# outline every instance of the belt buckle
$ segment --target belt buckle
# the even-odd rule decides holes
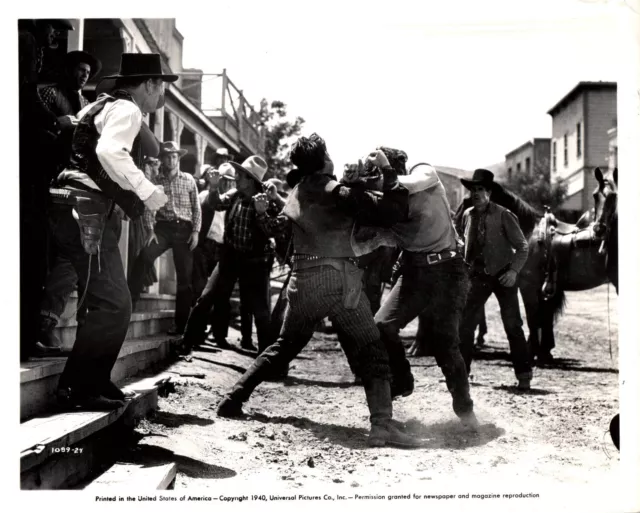
[[[428,264],[432,265],[437,262],[440,261],[441,257],[440,254],[436,253],[432,254],[427,254],[427,260]],[[433,261],[432,259],[433,256]]]

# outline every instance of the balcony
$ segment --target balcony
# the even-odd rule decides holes
[[[229,78],[225,69],[220,74],[210,74],[198,72],[191,73],[187,72],[179,73],[184,77],[193,75],[192,80],[181,89],[187,97],[196,96],[202,98],[201,110],[218,128],[222,130],[235,142],[240,146],[243,157],[253,154],[264,155],[264,132],[260,124],[260,116],[246,99],[242,93]],[[200,89],[192,92],[191,88]]]

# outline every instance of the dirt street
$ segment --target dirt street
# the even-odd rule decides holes
[[[136,450],[142,457],[171,458],[178,463],[177,489],[206,489],[210,494],[233,489],[301,490],[320,486],[351,494],[360,490],[388,494],[399,486],[409,491],[423,489],[432,482],[470,485],[484,483],[518,482],[518,492],[536,492],[538,484],[587,485],[604,488],[615,479],[620,457],[606,432],[612,416],[618,411],[617,300],[614,289],[604,286],[592,291],[568,294],[567,310],[557,325],[555,363],[535,370],[530,393],[518,393],[495,298],[488,303],[488,342],[475,361],[472,373],[472,395],[482,427],[475,433],[463,430],[455,417],[442,375],[432,357],[410,358],[418,385],[412,396],[394,402],[394,417],[426,440],[426,447],[415,451],[367,448],[368,416],[363,389],[352,385],[353,377],[333,334],[319,333],[295,362],[285,383],[265,383],[258,388],[245,408],[246,418],[239,420],[220,419],[214,409],[223,394],[251,363],[253,355],[239,349],[219,351],[212,346],[195,351],[190,362],[178,361],[170,371],[205,374],[203,379],[175,375],[176,391],[160,401],[160,410],[152,420],[143,422],[136,431],[143,437]],[[408,347],[413,340],[417,325],[415,321],[402,332]],[[234,330],[228,340],[238,348],[240,335]],[[607,293],[610,301],[610,321],[607,316]],[[609,357],[609,338],[612,344],[613,360]]]

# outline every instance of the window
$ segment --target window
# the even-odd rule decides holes
[[[529,175],[531,171],[531,161],[530,157],[527,157],[525,161],[525,171],[527,175]]]
[[[521,168],[521,163],[518,162],[516,165],[516,170],[518,174],[520,174]]]
[[[578,158],[580,158],[582,154],[582,137],[581,124],[580,122],[576,124],[576,131],[577,143],[576,154]]]
[[[508,180],[511,181],[512,177],[512,169],[510,166],[508,169]]]
[[[568,166],[568,134],[565,134],[564,137],[564,148],[563,155],[564,153],[564,158],[563,163],[564,161],[564,166]]]
[[[557,142],[553,140],[552,145],[552,169],[554,172],[557,171]]]

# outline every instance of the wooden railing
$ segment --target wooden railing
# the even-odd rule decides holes
[[[229,78],[225,68],[221,74],[203,74],[207,78],[203,83],[203,87],[209,87],[213,86],[218,89],[220,101],[219,106],[203,106],[201,111],[237,142],[241,144],[251,153],[262,154],[264,150],[264,135],[259,123],[259,114],[246,99],[243,93]],[[207,77],[213,77],[212,81]]]

